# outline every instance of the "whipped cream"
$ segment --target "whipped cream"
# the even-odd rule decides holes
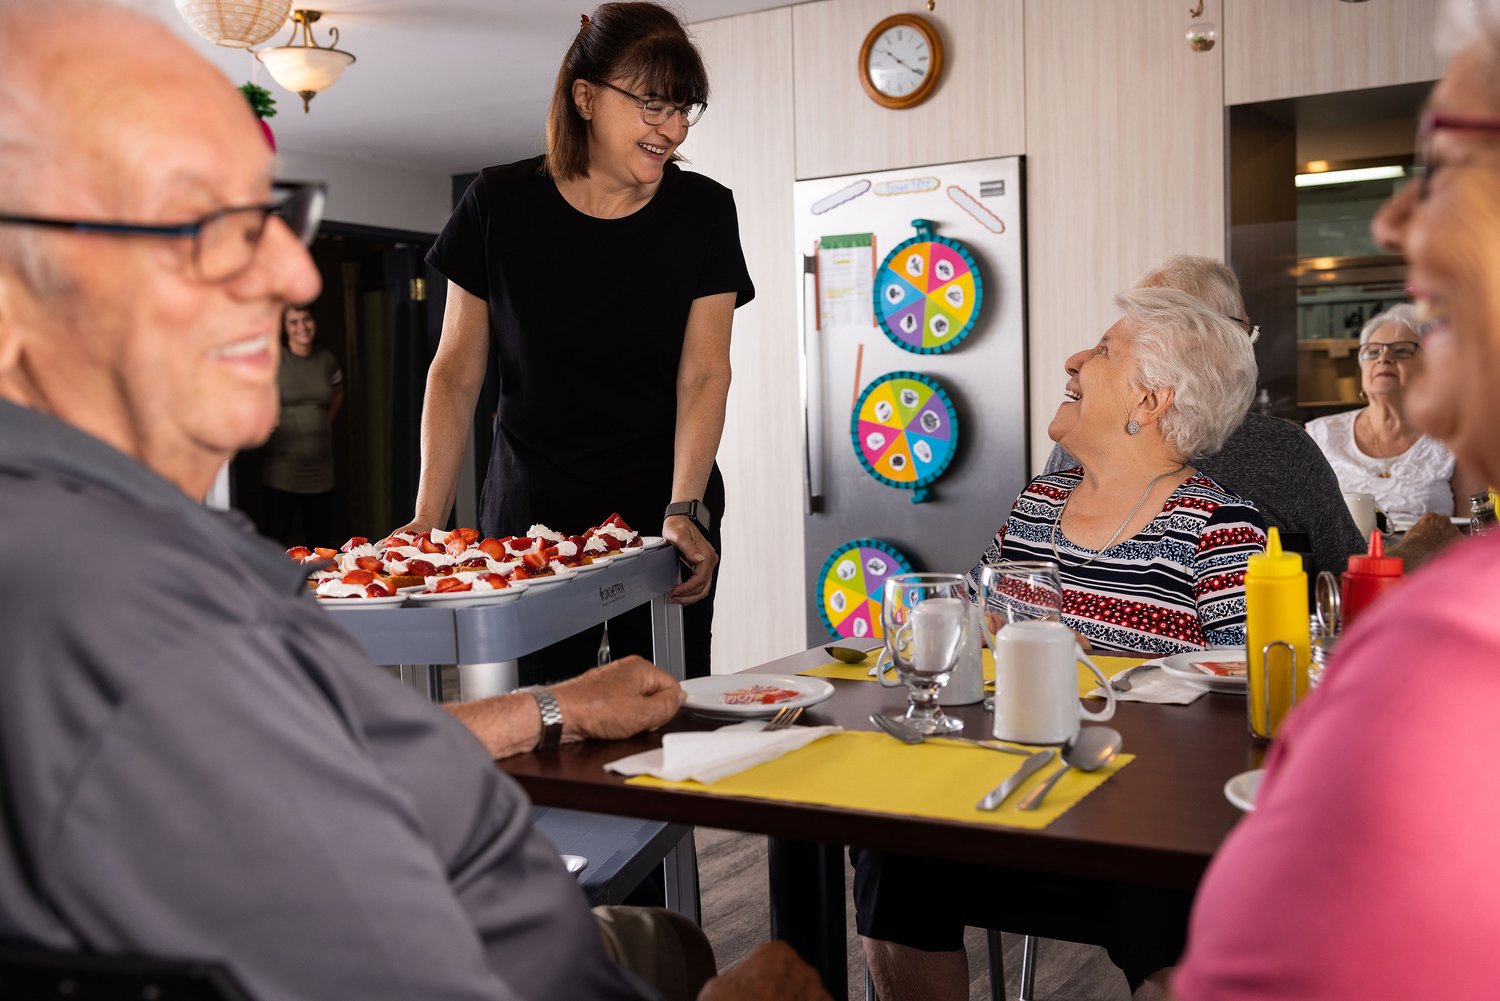
[[[601,527],[594,532],[594,536],[606,535],[623,543],[627,543],[636,538],[638,533],[612,525],[608,524]]]
[[[566,537],[552,530],[543,524],[538,523],[531,526],[526,532],[526,536],[534,539],[539,538],[553,544],[564,541]]]
[[[486,592],[504,589],[495,587],[483,578],[485,574],[492,571],[477,571],[469,572],[461,571],[444,577],[430,576],[425,578],[426,590],[435,593],[435,589],[438,582],[445,579],[454,579],[471,585],[470,592]]]
[[[338,578],[331,578],[318,585],[316,592],[317,596],[333,598],[368,598],[367,585],[347,584]]]

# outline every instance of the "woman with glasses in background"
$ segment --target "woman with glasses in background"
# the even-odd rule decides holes
[[[539,521],[564,534],[580,533],[615,511],[643,535],[659,533],[675,545],[692,574],[671,593],[684,606],[685,662],[689,676],[709,674],[709,637],[725,488],[714,461],[723,425],[730,374],[732,312],[754,296],[741,249],[732,194],[709,178],[677,168],[678,150],[705,109],[709,82],[701,57],[674,14],[653,3],[606,3],[582,20],[555,80],[543,156],[483,170],[473,182],[426,259],[450,280],[441,342],[429,373],[422,423],[422,471],[412,531],[443,527],[455,498],[462,455],[492,354],[499,387],[494,437],[477,526],[488,536],[523,535]],[[522,683],[543,683],[591,667],[602,650],[597,628],[522,661]],[[608,623],[612,654],[651,654],[650,614],[644,606]]]
[[[1398,525],[1408,526],[1426,512],[1444,516],[1467,512],[1468,496],[1484,486],[1459,472],[1450,451],[1439,441],[1417,428],[1405,411],[1405,392],[1422,367],[1422,340],[1426,332],[1412,305],[1400,304],[1377,315],[1367,322],[1360,333],[1361,396],[1369,401],[1366,407],[1310,421],[1305,427],[1331,464],[1344,491],[1372,494],[1377,505]]]

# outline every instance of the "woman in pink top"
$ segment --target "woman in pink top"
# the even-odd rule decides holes
[[[1495,952],[1500,939],[1500,890],[1495,873],[1500,831],[1500,783],[1484,753],[1500,697],[1500,532],[1458,545],[1424,569],[1342,638],[1323,685],[1296,711],[1271,751],[1257,806],[1225,843],[1199,889],[1186,952],[1171,986],[1183,1001],[1218,999],[1475,998],[1496,996]],[[1456,52],[1431,96],[1419,139],[1423,175],[1390,199],[1374,222],[1376,239],[1408,256],[1414,299],[1432,326],[1424,344],[1425,370],[1407,392],[1411,417],[1490,483],[1500,482],[1500,152],[1500,0],[1454,3],[1450,21]]]

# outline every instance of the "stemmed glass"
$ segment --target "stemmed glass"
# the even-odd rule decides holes
[[[885,581],[881,616],[886,640],[886,652],[908,690],[909,706],[900,723],[916,732],[930,735],[956,732],[964,727],[962,721],[944,715],[936,700],[939,692],[950,678],[967,631],[968,615],[967,589],[964,576],[953,574],[900,574]]]
[[[1050,561],[1004,561],[997,563],[987,563],[981,568],[980,583],[983,630],[988,644],[994,649],[995,634],[1005,625],[1025,621],[1061,621],[1063,594],[1058,565]]]

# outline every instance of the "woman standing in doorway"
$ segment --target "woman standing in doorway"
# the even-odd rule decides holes
[[[288,545],[329,546],[338,544],[331,536],[335,477],[332,426],[344,400],[343,376],[335,357],[326,349],[315,347],[316,325],[309,306],[287,307],[282,316],[282,352],[277,373],[281,405],[278,424],[266,446],[266,457],[262,470],[266,534]],[[293,537],[293,530],[300,516],[300,535]]]
[[[555,80],[544,156],[483,170],[468,190],[427,258],[450,281],[441,342],[428,377],[422,429],[422,474],[412,529],[439,526],[453,505],[462,455],[493,344],[500,388],[495,437],[482,495],[479,528],[487,535],[519,535],[538,522],[574,534],[618,511],[638,532],[659,531],[677,548],[692,574],[671,593],[684,609],[685,661],[689,675],[709,674],[709,639],[725,488],[714,461],[722,430],[730,373],[729,350],[733,311],[754,295],[741,251],[733,195],[713,180],[679,169],[677,151],[705,109],[709,82],[700,56],[675,15],[653,3],[607,3],[583,19]],[[522,661],[522,682],[539,684],[592,666],[600,637],[595,629]],[[650,618],[645,607],[609,622],[613,654],[651,653]]]

